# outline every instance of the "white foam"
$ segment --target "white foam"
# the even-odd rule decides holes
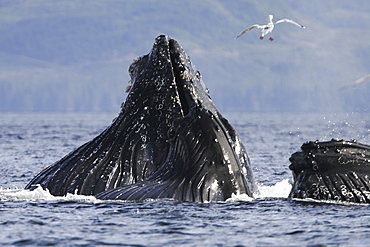
[[[40,187],[39,187],[32,191],[31,190],[19,189],[6,189],[0,188],[0,200],[19,201],[24,201],[22,200],[31,201],[69,201],[84,202],[97,203],[102,201],[97,199],[93,196],[89,196],[72,194],[68,194],[65,196],[54,196],[50,194],[48,190],[44,190]]]
[[[321,203],[328,204],[335,204],[349,206],[369,206],[369,203],[363,203],[349,202],[345,201],[331,200],[319,200],[308,198],[302,199],[298,198],[294,198],[292,199],[293,201],[302,202],[314,203],[318,203],[323,204]]]
[[[292,187],[292,185],[290,184],[288,179],[285,179],[281,181],[276,183],[275,185],[271,186],[258,185],[259,192],[258,192],[254,194],[254,198],[250,197],[246,194],[240,194],[238,195],[232,194],[232,197],[226,200],[226,202],[233,202],[244,201],[248,202],[252,201],[256,199],[266,199],[271,198],[275,199],[282,198],[286,198],[288,197]]]
[[[65,196],[54,196],[50,194],[48,190],[43,190],[40,186],[33,191],[21,189],[6,189],[0,188],[0,200],[19,201],[25,200],[28,201],[73,201],[80,202],[99,203],[103,201],[97,199],[93,196],[80,195],[74,194],[68,194]],[[251,197],[245,194],[239,194],[237,195],[233,194],[231,198],[227,199],[226,202],[233,202],[244,201],[248,202],[252,201],[256,199],[277,198],[287,198],[289,194],[292,187],[287,178],[271,186],[258,185],[259,192],[254,194],[254,198]]]
[[[281,181],[272,186],[268,186],[260,185],[257,187],[259,188],[259,192],[254,195],[256,199],[271,198],[286,198],[288,197],[292,187],[292,185],[290,184],[288,179],[285,179]]]
[[[250,198],[247,194],[240,194],[238,195],[232,194],[231,198],[229,198],[225,201],[228,202],[233,202],[244,201],[248,202],[254,200],[251,196]]]

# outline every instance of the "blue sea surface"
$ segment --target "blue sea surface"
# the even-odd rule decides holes
[[[363,113],[339,114],[299,114],[283,113],[279,114],[235,113],[224,114],[240,135],[247,150],[260,191],[253,198],[243,195],[234,197],[225,202],[213,203],[193,203],[168,200],[152,200],[141,202],[107,201],[98,200],[91,196],[68,195],[64,197],[55,197],[43,190],[28,191],[23,189],[26,185],[40,170],[56,161],[99,134],[109,125],[116,114],[95,113],[91,114],[64,113],[52,114],[7,114],[1,113],[0,121],[0,245],[19,246],[160,246],[370,246],[370,210],[369,205],[324,202],[290,201],[286,199],[291,188],[292,176],[288,167],[290,155],[298,150],[305,141],[338,139],[357,140],[362,143],[370,144],[370,114]]]

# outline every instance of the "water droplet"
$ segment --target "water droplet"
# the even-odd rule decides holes
[[[157,106],[156,104],[156,109],[159,110],[163,109],[163,104],[158,104]]]

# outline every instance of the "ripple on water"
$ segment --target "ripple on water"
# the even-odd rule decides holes
[[[137,246],[268,246],[366,246],[370,237],[370,220],[369,205],[362,205],[291,201],[285,199],[290,189],[291,174],[288,167],[290,154],[298,150],[302,143],[310,140],[335,138],[356,139],[360,142],[370,143],[370,133],[368,129],[370,115],[357,115],[283,114],[239,114],[229,117],[230,122],[237,130],[248,152],[256,179],[259,183],[260,194],[255,195],[256,199],[248,199],[238,195],[227,202],[219,203],[182,203],[174,201],[118,202],[100,201],[92,197],[69,195],[65,197],[54,197],[42,190],[28,191],[22,190],[29,180],[44,167],[56,161],[85,142],[90,140],[102,131],[109,123],[115,113],[110,116],[97,114],[37,115],[0,115],[1,136],[0,141],[0,187],[0,228],[1,232],[0,245],[58,245],[64,246],[73,245],[96,246],[100,245]]]

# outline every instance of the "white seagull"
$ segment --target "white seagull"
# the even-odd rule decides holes
[[[348,85],[342,86],[344,87],[338,88],[341,90],[346,89],[352,87],[354,87],[364,82],[369,79],[370,79],[370,74],[367,75],[362,77]]]
[[[239,38],[241,36],[245,33],[249,31],[254,28],[257,28],[262,29],[260,38],[261,40],[265,37],[264,36],[272,32],[274,28],[274,25],[277,24],[285,22],[291,23],[299,27],[304,28],[306,27],[290,19],[283,19],[279,20],[274,23],[273,20],[273,16],[271,13],[268,17],[267,24],[263,25],[256,24],[249,27],[245,29],[241,32],[238,35],[235,39]],[[271,37],[268,39],[271,41],[275,40]]]

